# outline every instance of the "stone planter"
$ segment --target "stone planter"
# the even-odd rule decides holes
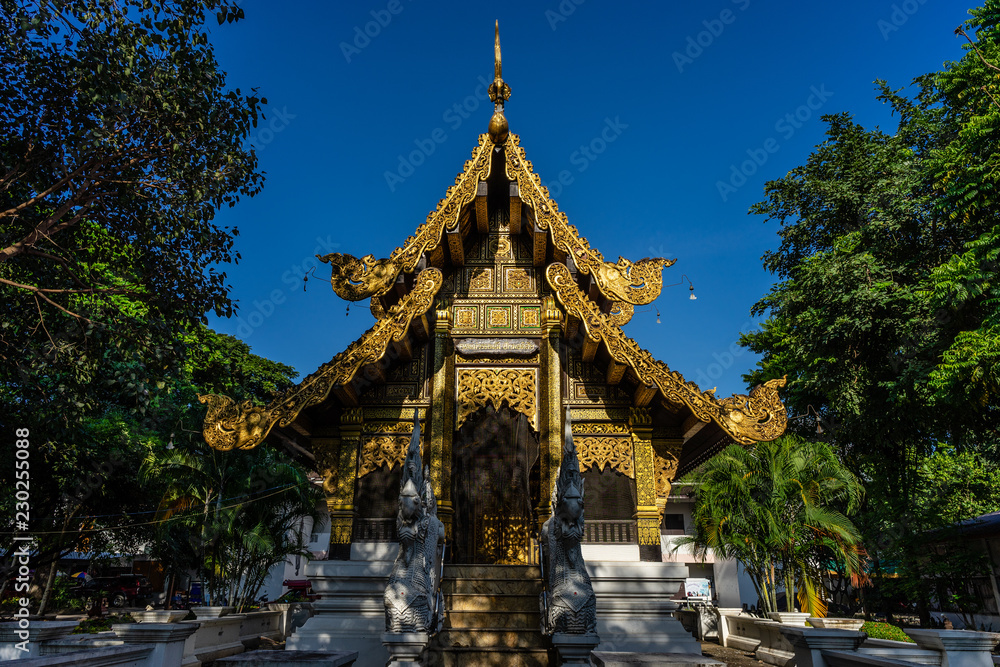
[[[800,627],[805,627],[807,621],[812,616],[808,613],[792,612],[771,612],[767,615],[772,620],[784,625],[788,625]]]
[[[850,630],[860,630],[864,623],[864,619],[842,618],[827,618],[811,617],[807,620],[811,626],[815,628],[826,628]]]
[[[760,634],[760,642],[755,651],[755,657],[759,660],[778,667],[793,667],[795,663],[795,652],[792,645],[781,632],[781,627],[796,627],[789,625],[785,625],[776,621],[770,621],[757,619],[755,624]]]
[[[993,667],[991,652],[1000,641],[1000,634],[963,630],[906,629],[905,631],[917,644],[921,649],[939,651],[942,656],[941,664],[950,667]]]
[[[198,620],[223,617],[231,613],[235,608],[228,606],[197,606],[190,609],[195,615]]]
[[[188,610],[151,610],[153,611],[130,612],[130,614],[138,623],[177,623],[188,615]]]

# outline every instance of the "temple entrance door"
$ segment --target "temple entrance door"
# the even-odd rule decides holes
[[[533,560],[532,539],[536,534],[533,508],[538,502],[539,474],[537,467],[539,452],[538,435],[532,431],[528,418],[503,404],[498,412],[489,405],[469,416],[457,434],[453,445],[452,494],[454,512],[452,561],[456,563],[497,564],[529,563]]]

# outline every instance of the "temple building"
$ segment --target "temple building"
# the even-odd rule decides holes
[[[433,212],[387,259],[334,253],[321,258],[332,267],[332,290],[348,301],[368,300],[377,322],[361,337],[297,385],[263,407],[236,403],[225,396],[206,396],[205,438],[215,449],[251,449],[265,441],[311,455],[324,479],[331,524],[329,560],[364,563],[385,560],[394,535],[401,468],[417,411],[422,427],[422,450],[447,535],[446,562],[456,565],[530,566],[537,562],[536,541],[540,525],[549,517],[554,476],[559,469],[564,412],[568,406],[585,486],[585,556],[588,562],[662,563],[663,517],[673,480],[732,442],[748,445],[782,434],[787,415],[777,393],[783,379],[755,388],[749,395],[718,398],[673,371],[622,332],[635,307],[651,303],[661,292],[663,271],[675,261],[663,258],[609,261],[582,236],[549,195],[503,113],[511,88],[503,81],[497,39],[494,80],[488,91],[496,109],[468,160]],[[672,581],[684,575],[676,564]]]

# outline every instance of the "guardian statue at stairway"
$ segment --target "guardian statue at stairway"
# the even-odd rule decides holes
[[[443,605],[437,604],[441,556],[445,535],[444,524],[437,518],[436,501],[427,471],[423,468],[420,451],[420,423],[415,409],[413,432],[401,476],[397,528],[400,549],[391,572],[384,596],[386,631],[392,633],[432,633],[437,630],[444,613]]]
[[[552,502],[553,514],[542,526],[540,541],[543,548],[543,557],[547,592],[547,605],[543,602],[542,623],[544,634],[564,633],[569,634],[594,634],[596,630],[596,598],[581,550],[581,541],[584,530],[584,486],[572,434],[570,415],[568,408],[566,414],[562,460]]]

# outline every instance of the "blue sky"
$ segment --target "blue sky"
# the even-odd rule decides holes
[[[348,306],[330,290],[328,266],[319,265],[303,292],[302,274],[317,264],[313,255],[337,252],[385,257],[413,231],[442,197],[485,130],[492,111],[481,82],[492,79],[494,20],[499,19],[505,79],[514,91],[505,109],[511,128],[572,224],[609,260],[663,255],[680,260],[663,274],[666,285],[690,277],[699,299],[692,301],[686,285],[667,287],[647,311],[639,307],[627,333],[685,377],[724,395],[747,390],[740,378],[757,360],[734,344],[740,333],[754,326],[749,310],[775,280],[760,265],[763,251],[777,247],[777,225],[746,213],[751,204],[762,199],[764,183],[803,163],[823,137],[822,114],[849,111],[864,126],[896,127],[888,109],[876,100],[873,81],[883,77],[897,88],[963,54],[953,29],[967,19],[967,3],[941,0],[806,2],[730,0],[690,3],[637,3],[584,0],[484,3],[389,0],[297,4],[247,0],[245,21],[212,29],[218,57],[232,87],[256,88],[269,100],[267,115],[252,138],[268,180],[261,194],[219,214],[221,223],[239,228],[240,264],[226,268],[240,316],[210,321],[216,329],[243,338],[257,354],[292,365],[304,376],[335,355],[373,323],[365,301]]]

